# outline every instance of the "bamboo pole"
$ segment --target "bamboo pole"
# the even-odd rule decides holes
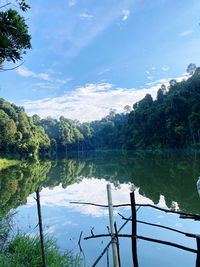
[[[114,239],[115,234],[114,233],[114,228],[113,211],[112,199],[111,190],[111,185],[109,184],[107,184],[107,189],[108,205],[109,213],[110,229],[112,241],[112,245],[113,259],[113,263],[114,267],[119,267],[118,256],[117,251],[117,247],[115,242]]]
[[[44,246],[44,240],[43,235],[42,222],[41,209],[40,202],[39,187],[36,191],[36,200],[37,204],[38,216],[38,221],[40,234],[41,246],[42,255],[43,265],[41,266],[46,267],[46,260]]]

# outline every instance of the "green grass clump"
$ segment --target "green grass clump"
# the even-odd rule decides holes
[[[19,233],[11,240],[10,240],[4,251],[0,256],[0,266],[13,267],[38,267],[42,266],[41,245],[39,236],[31,237],[24,234]],[[63,253],[65,254],[60,254],[59,250],[54,239],[48,239],[46,238],[44,242],[46,261],[48,267],[69,267],[82,266],[82,262],[80,256],[74,257],[71,252]]]
[[[6,242],[7,243],[9,236],[9,234],[12,228],[12,219],[15,214],[15,212],[10,212],[6,215],[2,215],[0,211],[0,251],[2,251],[5,246]]]

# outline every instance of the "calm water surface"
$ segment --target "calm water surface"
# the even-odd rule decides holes
[[[85,155],[76,155],[54,161],[44,161],[32,163],[23,163],[17,166],[8,168],[0,172],[0,199],[2,207],[6,211],[12,208],[17,208],[18,214],[16,219],[18,227],[31,234],[36,233],[38,229],[34,229],[37,224],[37,213],[34,190],[39,184],[42,189],[41,194],[42,215],[46,233],[55,235],[62,252],[70,248],[75,253],[79,252],[78,240],[82,230],[83,237],[91,235],[91,228],[95,234],[107,233],[108,217],[107,209],[92,206],[78,205],[72,205],[69,201],[80,201],[107,204],[106,187],[107,183],[111,183],[112,189],[113,203],[129,203],[129,193],[135,189],[136,203],[148,203],[155,204],[161,207],[177,209],[187,212],[200,213],[200,200],[197,190],[196,183],[200,174],[200,154],[196,152],[134,153],[125,154],[114,152],[110,153],[96,153]],[[195,266],[195,254],[167,246],[140,240],[138,240],[138,251],[139,267],[146,267],[153,266],[160,267],[189,267]],[[200,234],[200,222],[180,219],[177,215],[167,214],[148,208],[141,208],[137,213],[138,219],[168,226],[184,231]],[[195,240],[166,230],[138,224],[138,234],[146,236],[165,240],[196,248]],[[95,239],[85,241],[82,237],[81,244],[86,266],[90,266],[100,254],[108,242],[108,238]],[[122,266],[132,266],[131,243],[128,239],[120,238],[120,250]],[[118,211],[126,217],[130,216],[130,208],[115,209],[115,219],[119,228],[125,222],[117,215]],[[120,233],[131,233],[130,222]],[[106,256],[104,256],[97,266],[106,266]]]

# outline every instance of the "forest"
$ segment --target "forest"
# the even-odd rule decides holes
[[[186,80],[179,82],[175,80],[170,80],[168,88],[163,84],[157,93],[157,97],[154,101],[151,95],[147,94],[141,101],[133,104],[133,111],[118,114],[112,112],[101,120],[88,123],[81,123],[76,120],[72,120],[61,116],[59,120],[49,117],[42,119],[36,114],[31,117],[27,115],[23,107],[19,107],[0,98],[0,152],[9,155],[16,155],[21,158],[36,157],[39,155],[46,156],[51,156],[72,151],[107,150],[134,150],[143,149],[155,150],[173,148],[177,149],[184,148],[200,148],[200,68],[196,68],[189,73],[190,77]]]

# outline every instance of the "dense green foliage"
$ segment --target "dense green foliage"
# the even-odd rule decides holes
[[[13,166],[18,164],[20,162],[16,160],[1,159],[0,157],[0,171],[10,166]]]
[[[40,119],[39,115],[34,115],[32,118],[26,115],[23,108],[7,102],[3,99],[0,99],[0,152],[18,154],[24,157],[35,156],[39,154],[48,155],[54,155],[58,152],[77,151],[111,149],[126,149],[130,150],[143,149],[180,148],[193,147],[198,148],[200,145],[200,67],[195,70],[192,65],[189,70],[191,77],[186,81],[178,82],[171,80],[168,88],[163,84],[157,93],[157,99],[154,101],[149,93],[140,101],[133,105],[133,111],[126,113],[116,114],[112,112],[103,119],[89,123],[82,123],[65,118],[62,116],[57,120],[49,117],[45,119]]]
[[[31,42],[30,44],[31,37],[28,33],[28,27],[25,21],[25,18],[18,13],[18,11],[12,9],[4,10],[4,7],[6,7],[12,3],[10,2],[0,7],[1,10],[0,15],[0,70],[2,67],[2,65],[5,60],[7,61],[11,61],[14,63],[17,61],[22,59],[22,55],[26,53],[26,50],[31,48]],[[17,0],[19,6],[22,11],[26,11],[29,7],[26,3],[25,0]]]
[[[33,122],[38,126],[42,126],[50,138],[52,143],[52,147],[56,148],[57,146],[58,151],[63,151],[61,152],[77,150],[78,151],[98,149],[108,149],[106,148],[114,149],[121,148],[125,142],[124,137],[125,139],[124,133],[128,119],[128,115],[122,114],[118,114],[114,115],[109,115],[99,121],[95,121],[90,123],[81,123],[67,119],[61,116],[58,122],[56,119],[49,118],[40,120],[39,116],[35,115],[33,117]]]
[[[33,124],[32,118],[27,116],[23,108],[9,103],[3,99],[0,99],[0,151],[6,153],[19,154],[25,157],[37,155],[39,152],[43,153],[47,153],[49,149],[50,145],[50,140],[42,127],[38,127]]]
[[[177,83],[173,80],[170,84],[168,90],[163,86],[158,91],[157,96],[157,100],[153,101],[150,95],[146,95],[144,99],[133,105],[134,109],[129,115],[128,128],[128,135],[127,145],[129,149],[146,148],[180,148],[192,146],[196,147],[200,145],[200,69],[198,68],[194,74],[188,80]]]
[[[73,120],[67,119],[62,116],[60,118],[58,122],[56,119],[49,118],[41,120],[40,120],[39,116],[35,115],[33,117],[33,122],[38,126],[39,126],[45,130],[51,140],[52,149],[57,149],[62,152],[63,151],[65,152],[68,148],[69,147],[72,151],[74,148],[74,144],[78,144],[80,141],[84,139],[84,137],[77,126]]]

